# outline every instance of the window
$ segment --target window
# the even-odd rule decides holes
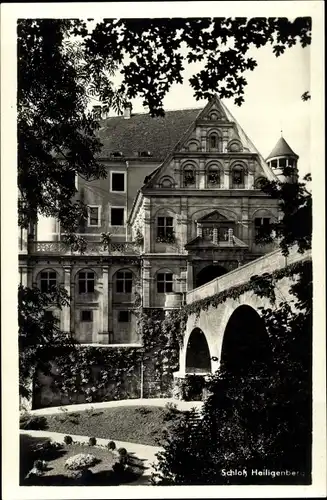
[[[123,323],[128,323],[130,320],[130,312],[127,310],[122,310],[118,312],[118,322]]]
[[[169,188],[173,187],[172,181],[168,178],[163,178],[165,179],[162,179],[161,183],[161,187],[164,188]]]
[[[262,189],[263,186],[265,182],[265,180],[262,176],[261,178],[258,178],[255,182],[255,188],[258,189]]]
[[[42,271],[40,275],[40,281],[41,291],[42,293],[46,293],[50,292],[51,288],[55,287],[57,284],[57,279],[56,272],[54,271]]]
[[[184,173],[184,187],[192,185],[194,186],[196,182],[195,179],[195,173],[193,168],[185,168]]]
[[[270,218],[268,217],[264,217],[260,218],[255,218],[254,223],[255,221],[255,235],[256,237],[260,236],[261,233],[265,232],[265,231],[269,226],[270,222]]]
[[[168,293],[173,291],[173,275],[174,274],[165,272],[163,273],[158,273],[157,276],[157,292],[160,293]]]
[[[119,293],[129,293],[129,295],[132,291],[133,276],[131,271],[125,270],[121,271],[117,271],[116,281],[116,292]]]
[[[234,167],[232,171],[232,187],[235,188],[244,188],[244,172],[242,168],[243,167]]]
[[[218,168],[210,168],[208,171],[208,185],[211,186],[213,185],[220,186],[220,181],[221,183],[220,176],[220,172]]]
[[[279,168],[285,168],[286,166],[286,159],[284,158],[280,158],[279,161]]]
[[[124,208],[111,208],[111,225],[114,226],[124,226]]]
[[[100,215],[100,207],[98,206],[88,206],[88,226],[91,227],[97,227],[101,226]]]
[[[95,283],[95,273],[91,271],[87,271],[83,272],[80,272],[78,278],[78,282],[79,294],[90,293],[94,293]]]
[[[217,137],[216,135],[211,135],[210,138],[210,148],[212,149],[216,149],[218,144]]]
[[[202,235],[204,239],[207,239],[212,240],[213,236],[213,227],[203,227],[202,231]]]
[[[125,192],[125,173],[123,172],[120,173],[116,172],[111,172],[111,191],[114,192]]]
[[[162,242],[168,242],[166,241],[171,240],[174,238],[173,223],[173,217],[158,217],[157,222],[157,241]]]
[[[92,322],[93,320],[93,311],[91,310],[82,310],[81,312],[80,321],[83,322]]]
[[[216,151],[220,149],[220,138],[217,133],[211,133],[208,138],[207,144],[209,151],[212,150],[216,150]]]
[[[271,163],[271,167],[273,168],[277,168],[278,164],[277,165],[277,160],[272,160]]]

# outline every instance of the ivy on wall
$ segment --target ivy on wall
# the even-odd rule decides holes
[[[57,373],[55,373],[53,381],[54,388],[72,400],[76,399],[76,394],[83,395],[86,401],[92,402],[110,399],[121,399],[130,397],[133,392],[131,388],[134,383],[134,394],[141,395],[140,388],[141,372],[143,368],[144,397],[159,396],[165,397],[172,395],[173,372],[178,371],[179,365],[179,352],[183,342],[183,337],[188,317],[193,314],[198,318],[202,311],[206,311],[211,307],[216,308],[229,299],[236,299],[246,292],[251,291],[260,297],[267,297],[273,305],[276,301],[275,291],[278,281],[286,277],[311,276],[312,270],[312,260],[305,260],[290,265],[270,273],[266,273],[260,276],[254,276],[246,283],[235,286],[209,297],[199,300],[180,309],[169,311],[163,316],[163,310],[137,308],[134,313],[137,318],[137,328],[142,340],[142,348],[110,348],[87,346],[80,346],[68,355],[64,353],[58,353],[56,360]],[[298,291],[297,279],[289,290]],[[306,297],[300,298],[300,302],[305,303]]]

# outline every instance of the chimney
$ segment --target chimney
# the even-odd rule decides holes
[[[130,119],[131,117],[132,108],[132,104],[131,103],[127,103],[124,108],[124,119]]]
[[[101,105],[94,105],[93,108],[93,118],[97,120],[101,120],[102,116],[102,109]]]

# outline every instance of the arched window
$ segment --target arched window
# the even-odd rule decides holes
[[[196,182],[195,170],[193,166],[187,166],[184,168],[183,175],[183,183],[185,187],[190,186],[195,186]]]
[[[208,144],[208,150],[211,151],[220,151],[221,149],[221,139],[217,132],[212,132],[208,137],[207,146]]]
[[[232,170],[232,188],[237,188],[241,189],[244,188],[244,170],[242,166],[234,166]]]
[[[217,167],[212,166],[208,168],[207,175],[207,183],[208,187],[220,187],[221,183],[221,173],[219,168]]]
[[[53,288],[57,286],[57,274],[55,271],[51,270],[45,270],[40,273],[40,288],[42,293],[49,293]]]
[[[116,273],[116,292],[119,293],[124,293],[129,294],[132,292],[133,276],[132,272],[128,270],[121,270]]]
[[[214,111],[212,111],[209,116],[209,119],[212,121],[218,120],[219,116],[218,112]]]
[[[78,293],[81,294],[94,293],[95,287],[95,273],[92,271],[80,271],[78,275]]]
[[[265,179],[262,177],[258,178],[255,182],[255,189],[261,189],[264,184]]]
[[[172,272],[168,272],[164,271],[166,272],[159,272],[157,275],[157,292],[160,293],[168,293],[173,291],[173,274]]]
[[[169,188],[173,187],[173,183],[171,179],[167,177],[165,178],[163,178],[160,183],[160,187],[163,188]]]

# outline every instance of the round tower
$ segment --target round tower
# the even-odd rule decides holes
[[[281,181],[296,182],[298,178],[298,171],[297,164],[299,156],[294,152],[283,137],[281,136],[274,148],[269,155],[266,160],[267,164]],[[293,170],[285,175],[284,168],[288,167]]]

